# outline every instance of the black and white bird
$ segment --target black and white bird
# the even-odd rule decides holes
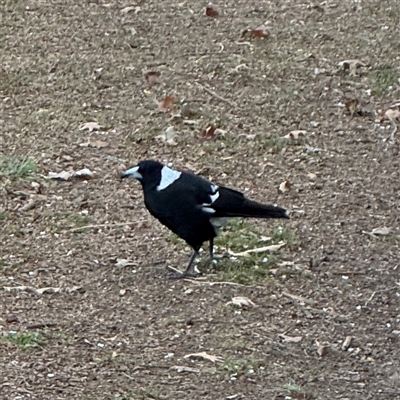
[[[217,229],[224,225],[229,217],[272,218],[289,218],[285,209],[272,205],[265,205],[248,199],[241,193],[235,190],[214,184],[203,178],[191,173],[174,170],[154,160],[145,160],[121,174],[121,178],[135,178],[142,184],[145,204],[150,213],[164,225],[190,245],[193,251],[188,264],[182,276],[196,276],[194,261],[203,243],[208,240],[210,245],[209,252],[212,259],[214,239],[217,235]]]

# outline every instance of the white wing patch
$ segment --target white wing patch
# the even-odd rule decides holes
[[[216,185],[212,184],[211,187],[211,194],[209,195],[210,201],[209,203],[205,203],[201,205],[202,209],[205,213],[212,214],[216,212],[212,207],[210,207],[219,197],[219,190],[218,192],[219,187]]]
[[[171,169],[166,166],[164,166],[161,171],[161,180],[159,184],[156,189],[159,191],[163,190],[169,186],[178,179],[179,179],[182,173]]]
[[[213,208],[209,207],[206,206],[208,205],[202,205],[201,208],[202,206],[202,211],[208,214],[214,214],[216,212]]]

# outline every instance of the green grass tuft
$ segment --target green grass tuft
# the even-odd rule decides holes
[[[235,377],[243,376],[244,375],[253,376],[257,375],[258,376],[263,374],[265,361],[258,360],[253,356],[244,356],[240,357],[231,357],[227,358],[221,363],[216,365],[215,372],[216,374],[225,376],[230,377],[234,376]]]
[[[12,332],[0,337],[0,343],[6,343],[6,342],[14,344],[21,349],[27,349],[41,347],[47,344],[47,339],[39,332]]]
[[[256,282],[261,282],[267,280],[269,276],[269,271],[279,260],[279,253],[252,253],[245,256],[229,256],[214,262],[214,270],[220,274],[221,280],[226,281],[231,281],[243,284],[250,284]],[[242,252],[246,250],[265,246],[278,243],[283,240],[291,247],[296,241],[295,235],[288,230],[279,226],[274,231],[270,241],[260,241],[262,235],[257,228],[257,226],[241,219],[232,219],[227,226],[222,229],[219,236],[216,241],[216,245],[233,252]]]
[[[272,243],[278,243],[282,241],[286,243],[286,247],[290,248],[297,244],[298,243],[298,239],[295,233],[288,228],[283,226],[278,226],[274,231],[272,235]]]
[[[19,159],[17,158],[0,158],[0,177],[6,177],[11,179],[20,178],[26,178],[32,175],[37,171],[37,167],[36,163],[28,158]]]
[[[391,66],[387,65],[383,65],[371,71],[369,76],[371,81],[372,94],[376,96],[382,97],[387,93],[390,86],[395,87],[397,83],[398,75],[396,69]]]
[[[7,217],[7,215],[8,215],[6,211],[2,211],[1,213],[0,211],[0,221],[4,221]]]

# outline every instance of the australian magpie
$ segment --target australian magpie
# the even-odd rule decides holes
[[[154,160],[145,160],[121,174],[121,179],[130,177],[139,180],[143,188],[145,204],[150,213],[169,229],[183,239],[192,247],[193,251],[188,264],[181,276],[196,276],[194,265],[194,261],[204,241],[210,241],[210,257],[213,257],[213,243],[217,233],[217,229],[224,225],[229,217],[280,218],[289,218],[285,209],[272,205],[265,205],[248,199],[241,193],[235,190],[214,184],[204,178],[188,172],[176,171]]]

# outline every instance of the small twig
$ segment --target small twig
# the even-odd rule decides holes
[[[363,275],[366,273],[363,271],[333,271],[332,274],[337,275]]]
[[[394,119],[390,118],[389,119],[390,121],[393,128],[393,129],[388,139],[389,142],[394,143],[394,135],[396,134],[398,127],[397,129],[397,125]]]
[[[184,273],[178,269],[175,268],[171,266],[170,266],[165,267],[169,270],[171,270],[171,271],[181,275]]]
[[[233,286],[252,287],[250,286],[238,283],[232,282],[218,282],[202,281],[195,279],[191,279],[185,278],[184,281],[191,282],[200,285],[207,285],[211,286],[218,285],[228,285]]]
[[[40,329],[44,328],[48,328],[57,326],[58,324],[53,322],[49,322],[47,323],[39,323],[28,325],[26,328],[30,330]]]
[[[198,85],[206,92],[217,99],[230,105],[233,107],[237,106],[234,103],[227,99],[219,95],[213,91],[209,89],[201,84],[197,82],[195,83]]]
[[[275,245],[271,245],[258,248],[249,249],[245,251],[237,253],[231,251],[231,250],[227,249],[226,251],[229,257],[230,256],[236,257],[243,256],[248,256],[251,254],[257,254],[267,252],[273,252],[277,251],[282,247],[286,245],[286,243],[282,242],[279,243]]]
[[[114,227],[121,226],[132,225],[137,223],[141,221],[136,221],[134,222],[119,223],[113,224],[107,224],[89,225],[85,225],[80,227],[69,229],[62,232],[72,232],[81,230],[86,229],[93,229],[103,227]]]
[[[367,306],[368,303],[371,302],[377,293],[382,293],[396,289],[398,289],[398,286],[392,286],[392,287],[381,289],[374,291],[365,303],[364,306]]]
[[[366,302],[365,302],[364,306],[367,306],[369,302],[371,302],[373,299],[376,293],[376,292],[375,290]]]
[[[287,292],[282,292],[282,295],[289,298],[293,300],[296,300],[300,302],[303,302],[310,305],[314,305],[316,301],[308,299],[303,297],[291,294]]]
[[[182,57],[199,56],[216,55],[220,54],[220,51],[211,52],[209,51],[207,52],[190,52],[181,54],[175,57],[178,58]]]

